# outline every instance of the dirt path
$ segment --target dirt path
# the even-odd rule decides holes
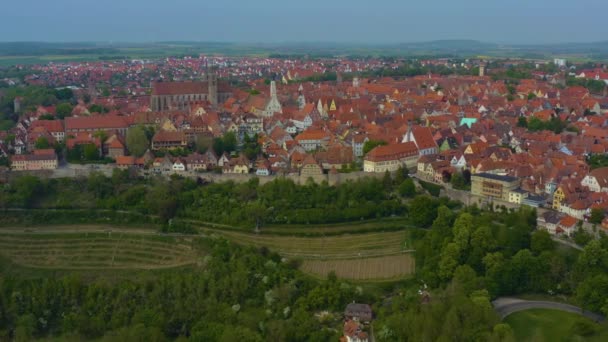
[[[98,225],[92,224],[90,225],[57,225],[43,226],[21,227],[0,227],[0,234],[55,234],[78,233],[110,233],[125,234],[148,235],[180,236],[185,236],[185,234],[177,234],[173,233],[169,234],[162,234],[155,229],[149,228],[119,227],[112,225]]]

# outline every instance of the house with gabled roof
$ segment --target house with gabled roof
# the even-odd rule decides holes
[[[595,192],[608,192],[608,167],[598,168],[593,170],[582,179],[581,185],[588,187],[590,191]]]
[[[404,136],[401,142],[403,143],[410,142],[414,142],[419,151],[419,155],[425,155],[434,154],[438,153],[438,148],[437,144],[434,139],[431,131],[429,127],[417,126],[412,126],[410,125],[407,132]]]
[[[414,142],[407,142],[405,143],[394,144],[382,146],[378,146],[371,150],[364,158],[364,172],[383,172],[387,171],[391,172],[395,171],[401,167],[410,168],[416,167],[419,156],[419,151]]]
[[[300,169],[300,175],[305,177],[322,175],[323,173],[323,168],[311,154],[307,154],[302,163],[302,165]]]

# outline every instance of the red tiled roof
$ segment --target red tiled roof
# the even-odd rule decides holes
[[[102,130],[113,129],[123,129],[128,127],[127,120],[126,122],[125,117],[112,115],[106,116],[78,117],[69,117],[65,119],[65,123],[66,131],[83,129],[81,130],[93,130],[98,129]]]
[[[414,136],[417,145],[419,149],[427,149],[437,147],[437,145],[434,139],[430,128],[421,126],[413,126],[412,129],[412,133]]]
[[[391,160],[418,155],[418,149],[413,142],[408,142],[406,143],[402,143],[382,146],[378,146],[373,149],[366,155],[365,160],[376,162],[381,161]]]
[[[152,95],[171,95],[194,94],[208,94],[208,84],[205,82],[155,82],[152,86]]]

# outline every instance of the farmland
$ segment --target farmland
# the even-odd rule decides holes
[[[232,231],[226,231],[210,230],[209,233],[219,235],[239,244],[268,248],[288,258],[293,258],[302,260],[301,270],[316,277],[325,278],[332,270],[339,278],[355,280],[392,280],[399,279],[412,275],[415,269],[415,261],[407,246],[405,230],[354,234],[345,234],[337,235],[344,227],[336,225],[337,232],[327,236],[317,235],[310,237],[265,234],[254,234]],[[368,229],[374,228],[367,224],[361,227]],[[316,227],[316,235],[324,228]],[[284,233],[287,229],[277,231]]]
[[[362,234],[346,234],[337,236],[319,237],[303,237],[266,235],[262,234],[258,235],[254,234],[231,231],[210,230],[209,232],[221,235],[234,242],[245,245],[260,247],[264,246],[284,256],[306,259],[373,257],[397,254],[405,250],[405,235],[404,231],[370,233]]]
[[[341,259],[331,260],[306,260],[302,262],[301,270],[307,273],[323,278],[333,271],[337,277],[355,280],[384,280],[407,277],[413,274],[415,267],[415,261],[411,254],[405,252],[405,254],[368,258]]]
[[[25,232],[18,233],[10,230],[3,230],[0,234],[0,255],[21,266],[37,268],[47,268],[72,270],[85,269],[158,269],[189,265],[195,262],[196,256],[189,239],[172,237],[157,236],[134,231],[106,232],[89,231],[85,228],[80,232],[69,232],[55,231],[47,233]]]

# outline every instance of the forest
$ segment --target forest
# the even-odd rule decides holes
[[[115,213],[115,219],[161,225],[168,220],[189,219],[232,225],[238,229],[252,229],[255,225],[292,224],[343,222],[397,216],[406,218],[410,225],[402,230],[415,249],[416,273],[414,278],[389,283],[369,284],[340,280],[330,273],[325,280],[310,277],[298,271],[298,259],[285,259],[263,247],[259,248],[237,246],[221,238],[192,236],[201,261],[195,265],[179,269],[138,273],[125,277],[112,277],[102,274],[85,276],[61,272],[46,274],[16,271],[10,260],[0,259],[0,339],[28,340],[51,337],[67,341],[98,339],[103,341],[166,340],[221,341],[335,341],[341,334],[341,313],[345,305],[353,301],[371,304],[375,314],[374,330],[377,341],[515,341],[513,328],[501,320],[490,303],[499,296],[538,295],[558,298],[602,314],[608,314],[608,237],[576,240],[583,246],[581,251],[556,243],[545,231],[536,230],[536,211],[530,208],[510,209],[494,206],[467,206],[440,197],[425,195],[421,189],[407,185],[412,181],[404,172],[378,179],[370,178],[335,186],[309,183],[300,186],[282,178],[262,185],[255,179],[247,183],[205,183],[178,177],[167,179],[142,179],[123,171],[116,171],[111,178],[96,173],[87,178],[41,180],[30,176],[20,177],[0,189],[0,205],[6,218],[11,216],[11,210],[21,209],[48,224],[56,217],[52,210],[85,210],[91,215],[102,209]],[[89,217],[80,216],[72,221],[85,222]]]
[[[250,228],[255,224],[304,224],[340,222],[404,215],[408,209],[402,197],[413,197],[416,191],[400,194],[396,190],[404,183],[412,183],[403,170],[393,178],[388,174],[380,179],[370,177],[333,186],[326,183],[318,184],[311,181],[299,186],[289,179],[278,179],[262,185],[254,178],[245,183],[224,182],[201,185],[202,181],[180,177],[143,179],[124,170],[115,170],[111,178],[95,172],[87,178],[41,180],[32,176],[23,176],[0,189],[0,208],[89,209],[127,210],[148,215],[157,215],[164,221],[177,217]],[[445,202],[453,207],[459,204]]]

